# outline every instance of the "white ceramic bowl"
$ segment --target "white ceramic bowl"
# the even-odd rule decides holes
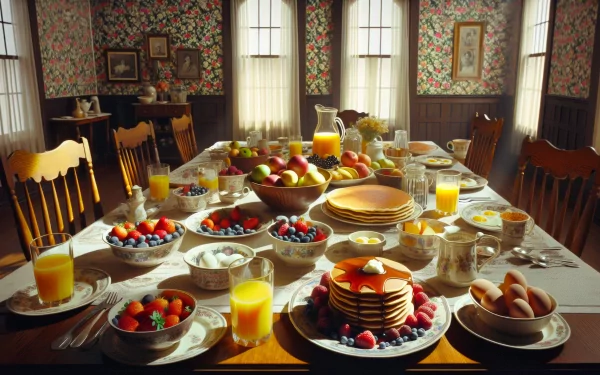
[[[400,252],[410,258],[422,260],[426,260],[434,258],[438,254],[440,242],[440,238],[435,235],[421,235],[409,233],[403,230],[405,222],[397,224],[399,236]],[[415,221],[424,221],[437,233],[442,233],[449,224],[433,219],[415,219]]]
[[[164,243],[155,247],[137,248],[127,248],[114,245],[107,240],[107,237],[112,229],[110,229],[103,234],[102,238],[105,243],[110,246],[113,254],[121,261],[129,265],[137,267],[151,267],[161,264],[167,260],[171,254],[177,251],[181,245],[183,238],[187,230],[184,224],[178,221],[172,220],[175,223],[179,224],[183,230],[183,234],[169,243]]]
[[[386,243],[386,239],[384,235],[378,232],[372,231],[358,231],[351,233],[348,237],[348,241],[350,245],[355,251],[357,256],[382,256],[383,250]],[[356,239],[360,237],[377,238],[382,242],[372,244],[366,243],[362,243],[356,242]]]
[[[153,97],[151,96],[139,96],[138,99],[141,104],[151,104],[153,100]]]
[[[495,330],[514,336],[524,336],[536,333],[542,330],[550,321],[558,306],[558,305],[554,297],[548,293],[548,295],[552,303],[552,309],[550,313],[544,316],[532,318],[513,318],[508,316],[504,316],[493,313],[483,307],[477,299],[469,288],[469,294],[476,307],[477,313],[481,320]]]
[[[286,241],[280,240],[273,236],[272,232],[278,224],[276,223],[270,225],[267,231],[271,240],[276,256],[288,265],[296,267],[304,267],[314,265],[325,252],[328,246],[328,242],[333,234],[333,229],[323,222],[311,221],[312,225],[321,228],[327,237],[326,239],[318,242],[300,243]]]
[[[210,251],[215,255],[219,253],[225,253],[226,255],[239,254],[245,257],[251,257],[255,256],[255,251],[251,248],[242,244],[230,242],[220,242],[217,243],[201,245],[193,248],[187,251],[184,256],[184,260],[188,265],[190,271],[190,275],[194,283],[200,288],[210,290],[221,290],[229,288],[229,282],[228,267],[210,268],[202,267],[200,259],[205,252]]]
[[[119,338],[124,342],[141,350],[150,350],[157,351],[164,350],[169,348],[181,340],[190,329],[194,320],[197,308],[197,301],[190,293],[179,290],[173,289],[153,289],[155,290],[134,293],[130,295],[125,296],[108,311],[108,322],[113,328]],[[112,322],[112,319],[119,315],[121,310],[125,309],[127,302],[134,300],[141,301],[143,297],[148,294],[156,296],[161,295],[167,297],[170,301],[170,296],[174,295],[183,296],[186,300],[193,301],[193,311],[188,317],[177,324],[171,327],[156,331],[126,331],[121,329]]]
[[[179,210],[186,212],[197,212],[202,210],[206,208],[207,204],[207,197],[209,196],[210,192],[197,196],[187,196],[181,195],[182,187],[172,190],[172,192],[176,199],[176,203]]]

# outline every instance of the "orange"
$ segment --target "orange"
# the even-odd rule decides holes
[[[207,227],[208,228],[213,229],[214,225],[214,223],[211,219],[207,218],[203,220],[202,219],[201,225],[206,225]]]

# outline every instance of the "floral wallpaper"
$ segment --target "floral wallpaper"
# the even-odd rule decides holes
[[[587,98],[589,93],[594,37],[598,4],[598,0],[559,0],[556,8],[555,23],[553,38],[553,46],[551,58],[550,74],[548,86],[548,94],[582,98]]]
[[[308,0],[306,10],[306,95],[326,95],[331,93],[331,77],[330,73],[331,61],[333,23],[332,20],[332,4],[333,0]]]
[[[141,93],[142,83],[119,83],[107,82],[106,71],[105,48],[135,48],[140,50],[141,81],[148,80],[154,84],[158,81],[165,81],[172,85],[184,85],[190,94],[203,95],[223,95],[223,64],[222,7],[221,0],[91,0],[92,24],[98,88],[99,94],[132,95]],[[200,79],[177,79],[176,74],[176,50],[180,48],[198,48],[201,52],[202,75]],[[171,61],[158,61],[157,78],[153,77],[152,61],[148,59],[146,49],[146,37],[148,33],[170,35]]]
[[[512,40],[508,30],[508,25],[517,15],[513,13],[520,10],[516,0],[420,0],[419,20],[417,94],[422,95],[501,95],[504,91],[504,79],[506,74],[508,54],[511,45],[519,41]],[[481,81],[452,81],[452,65],[454,22],[485,21],[486,25],[484,40],[484,57]]]
[[[37,21],[43,74],[45,97],[49,99],[54,98],[97,94],[94,56],[92,45],[89,2],[80,0],[36,0]]]

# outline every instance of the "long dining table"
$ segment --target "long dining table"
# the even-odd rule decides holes
[[[44,369],[71,372],[120,372],[153,370],[172,372],[204,371],[235,372],[246,371],[273,372],[376,373],[414,370],[422,372],[453,371],[527,371],[578,370],[588,373],[600,370],[600,294],[597,289],[600,284],[600,274],[537,226],[524,242],[535,247],[561,247],[553,252],[578,264],[580,268],[560,267],[544,269],[515,258],[506,248],[481,272],[481,276],[499,284],[508,269],[517,269],[525,275],[530,285],[541,287],[555,297],[559,305],[557,311],[567,322],[571,332],[570,337],[564,344],[543,350],[525,350],[497,345],[473,335],[460,325],[453,316],[448,330],[436,343],[415,353],[384,358],[362,358],[337,353],[320,347],[301,335],[290,320],[289,303],[293,294],[303,283],[331,269],[337,261],[358,255],[347,244],[348,234],[365,229],[380,231],[387,238],[383,256],[401,262],[411,269],[414,276],[430,285],[446,298],[451,309],[467,294],[468,289],[448,287],[436,278],[436,257],[431,260],[413,260],[401,254],[397,226],[366,227],[337,221],[325,215],[321,209],[324,194],[302,215],[311,220],[326,222],[334,231],[325,254],[314,266],[304,268],[290,267],[275,257],[268,233],[231,240],[253,247],[258,255],[272,259],[275,265],[275,275],[273,334],[267,343],[253,348],[240,347],[232,340],[228,291],[205,291],[194,285],[183,257],[184,253],[195,246],[220,241],[188,231],[179,250],[161,265],[149,268],[130,267],[114,257],[102,238],[115,223],[123,219],[122,207],[118,207],[74,236],[75,268],[100,268],[110,275],[111,284],[107,289],[123,295],[157,288],[173,288],[185,290],[193,294],[200,305],[210,307],[224,316],[228,325],[227,332],[212,348],[195,357],[163,367],[127,367],[104,354],[100,343],[87,350],[76,349],[52,350],[49,344],[93,309],[95,303],[62,313],[32,317],[15,314],[7,310],[6,303],[16,291],[34,283],[31,261],[0,281],[0,364],[4,369],[23,370],[23,365],[42,365]],[[177,210],[173,197],[161,205],[154,214],[184,221],[190,214]],[[210,159],[206,149],[194,159],[172,172],[172,178],[176,179],[197,169],[197,164]],[[275,216],[282,213],[272,211],[252,192],[234,204],[252,207]],[[461,193],[461,197],[487,196],[499,203],[509,204],[488,185],[478,190]],[[480,231],[456,215],[440,219],[472,233]],[[435,207],[435,194],[430,192],[423,216],[433,213]],[[457,162],[450,167],[469,174],[467,168]],[[206,211],[228,206],[216,202],[207,206]],[[443,149],[437,148],[431,155],[449,156]],[[374,176],[364,184],[378,184]]]

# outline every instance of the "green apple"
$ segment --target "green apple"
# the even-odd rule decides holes
[[[285,170],[281,175],[281,180],[282,180],[285,187],[294,187],[298,186],[298,181],[299,179],[297,173],[291,170]]]
[[[239,149],[239,156],[241,157],[248,158],[252,156],[252,152],[249,148],[245,147],[243,147]]]
[[[380,165],[381,168],[395,168],[395,164],[389,159],[385,159],[385,158],[377,161]]]
[[[377,162],[372,162],[370,167],[374,170],[377,170],[381,168],[381,165]]]
[[[260,184],[264,179],[266,177],[271,173],[270,167],[264,164],[260,164],[255,167],[252,171],[250,176],[253,182]]]
[[[297,186],[299,187],[304,186],[304,182],[305,176],[303,176],[298,179],[298,183]]]
[[[233,149],[239,149],[240,147],[240,145],[238,141],[232,141],[229,145],[230,148]]]
[[[322,174],[317,171],[308,171],[304,177],[304,181],[303,186],[309,186],[318,185],[326,182],[325,178]]]

